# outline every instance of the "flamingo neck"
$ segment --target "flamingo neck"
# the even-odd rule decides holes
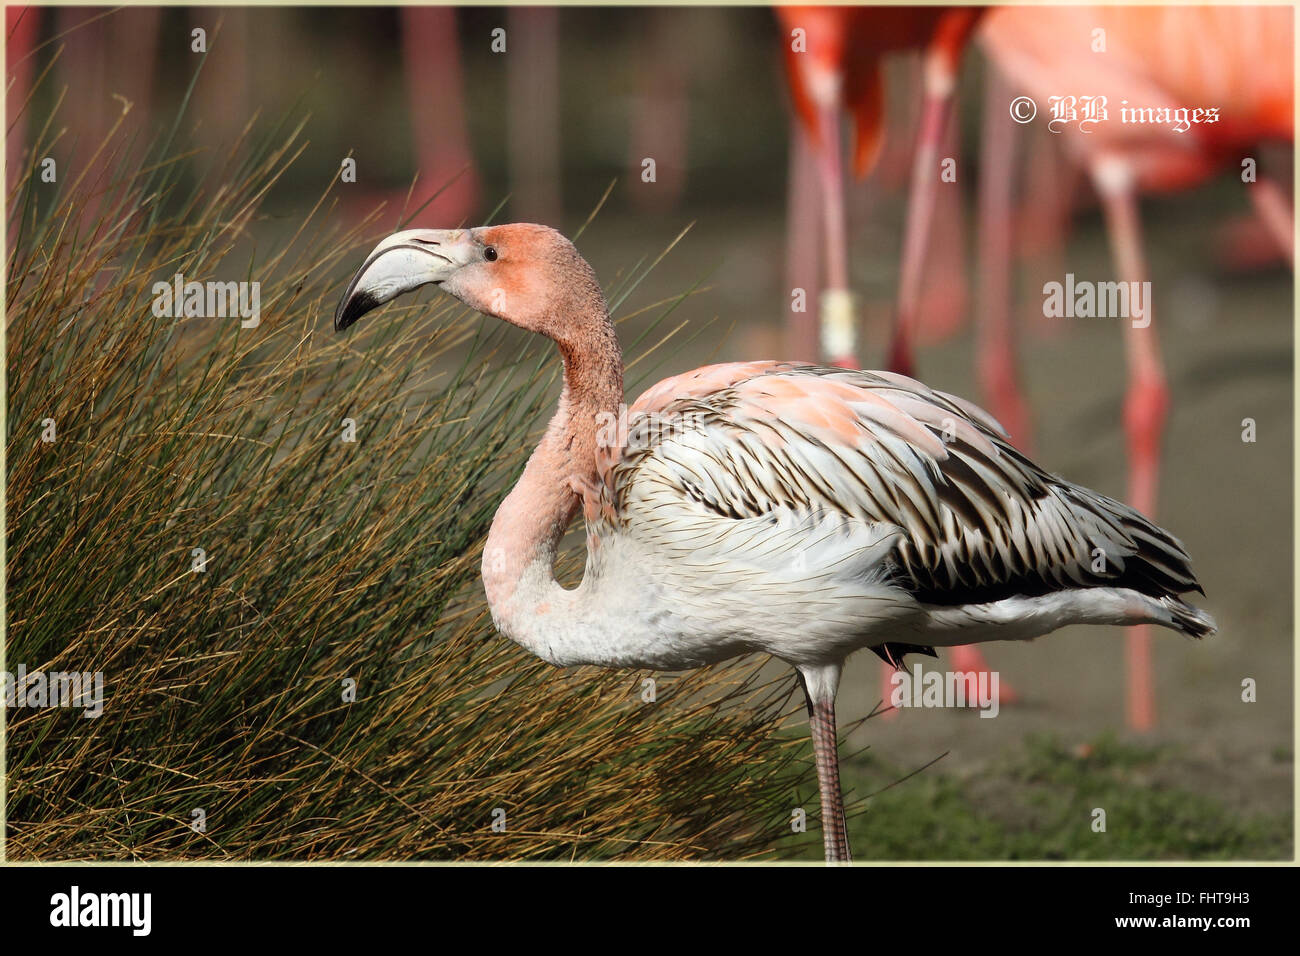
[[[593,481],[596,477],[596,437],[606,413],[617,414],[623,395],[621,354],[614,329],[602,300],[598,322],[578,323],[593,331],[576,339],[555,338],[564,363],[564,384],[557,409],[517,484],[497,509],[483,553],[482,576],[488,602],[498,631],[552,663],[571,663],[563,652],[564,628],[575,623],[564,614],[572,595],[555,581],[553,567],[559,541],[581,505],[570,480]]]

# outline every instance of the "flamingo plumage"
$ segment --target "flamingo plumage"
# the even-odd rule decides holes
[[[1010,445],[995,420],[974,405],[902,375],[769,361],[712,365],[659,382],[624,409],[622,352],[596,273],[564,236],[545,226],[516,224],[461,230],[411,230],[383,239],[354,276],[335,313],[336,330],[405,292],[433,283],[478,311],[551,338],[562,356],[564,377],[558,408],[520,477],[495,514],[483,553],[482,582],[499,632],[553,665],[678,669],[698,667],[750,652],[768,653],[795,666],[805,689],[819,780],[826,859],[841,862],[850,858],[837,758],[834,699],[846,657],[866,647],[888,660],[932,648],[993,640],[1028,640],[1070,624],[1158,624],[1197,638],[1213,632],[1213,620],[1179,596],[1199,588],[1182,545],[1130,507],[1045,472]],[[581,585],[567,590],[553,576],[560,537],[580,511],[587,528],[587,565]]]

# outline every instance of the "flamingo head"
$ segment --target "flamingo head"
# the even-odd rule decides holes
[[[432,284],[482,313],[561,341],[583,331],[582,322],[609,318],[607,307],[594,272],[568,239],[552,228],[533,224],[514,224],[465,229],[443,230],[416,229],[395,233],[378,244],[352,279],[335,313],[335,330],[344,330],[365,314],[407,292]]]

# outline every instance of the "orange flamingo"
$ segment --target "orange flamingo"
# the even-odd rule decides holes
[[[881,62],[886,54],[917,48],[924,49],[924,95],[901,258],[898,296],[887,361],[888,369],[911,376],[916,372],[912,346],[924,262],[937,195],[938,153],[951,112],[956,79],[962,53],[983,12],[980,8],[867,8],[807,6],[775,8],[785,34],[783,45],[793,105],[814,154],[821,184],[826,279],[819,298],[821,351],[834,366],[856,368],[856,325],[849,286],[844,181],[839,132],[840,112],[847,110],[854,118],[853,170],[862,177],[872,169],[881,149],[884,95]],[[953,648],[953,667],[972,676],[989,669],[981,653],[973,645]],[[818,350],[808,342],[794,342],[795,353],[801,356]],[[1016,700],[1015,692],[1002,681],[1001,697],[1004,704]],[[883,664],[882,687],[888,689],[892,667]],[[795,332],[806,336],[812,325],[805,321]]]
[[[1104,97],[1107,119],[1095,123],[1055,122],[1068,149],[1088,171],[1103,205],[1117,270],[1124,282],[1148,281],[1138,209],[1138,192],[1187,189],[1226,167],[1239,167],[1262,141],[1293,141],[1293,25],[1291,9],[1275,7],[1138,8],[1134,7],[1010,8],[997,9],[986,21],[983,39],[990,56],[1038,103],[1040,114],[1055,103],[1067,106],[1081,102],[1051,97]],[[1124,334],[1130,383],[1123,413],[1130,457],[1129,502],[1146,514],[1155,513],[1162,433],[1170,399],[1154,325],[1129,323]],[[1140,627],[1127,636],[1127,718],[1130,726],[1141,731],[1155,726],[1155,712],[1149,631]],[[1293,254],[1293,215],[1288,201],[1271,176],[1261,175],[1247,187],[1251,200],[1289,259]],[[1145,121],[1162,115],[1187,118],[1185,122]]]

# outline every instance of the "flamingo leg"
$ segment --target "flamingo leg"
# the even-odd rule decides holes
[[[927,89],[923,105],[921,126],[914,160],[901,259],[898,300],[888,357],[889,369],[902,374],[913,375],[915,369],[912,346],[913,325],[919,301],[930,227],[937,198],[938,176],[937,158],[944,131],[951,113],[952,91],[934,93]]]
[[[1290,264],[1294,265],[1294,213],[1290,202],[1277,182],[1271,178],[1261,177],[1248,189],[1253,204],[1257,213],[1285,256]]]
[[[1159,475],[1161,440],[1170,400],[1152,316],[1152,305],[1148,298],[1146,315],[1141,326],[1128,321],[1125,328],[1125,345],[1130,383],[1123,410],[1130,462],[1129,503],[1145,515],[1154,517]],[[1115,262],[1122,282],[1146,283],[1148,274],[1143,248],[1135,182],[1130,167],[1113,157],[1101,157],[1091,169],[1102,200]],[[1154,690],[1149,626],[1132,627],[1127,636],[1128,683],[1126,697],[1127,718],[1130,728],[1144,732],[1155,727]]]
[[[847,368],[856,368],[856,325],[849,282],[844,175],[838,106],[828,105],[820,110],[820,127],[824,135],[817,157],[822,189],[826,271],[826,284],[819,297],[822,350],[831,364]]]
[[[31,108],[29,99],[37,62],[34,50],[39,37],[41,12],[36,6],[6,6],[5,11],[7,61],[9,65],[9,84],[6,90],[6,115],[10,118],[6,146],[8,179],[7,190],[11,190],[23,173],[23,156],[27,146],[25,137],[26,127]]]
[[[1010,300],[1012,175],[1015,161],[1014,128],[999,105],[1010,99],[1004,79],[991,66],[987,75],[985,115],[988,119],[982,136],[979,194],[979,278],[977,363],[980,379],[995,416],[1023,449],[1029,430],[1027,406],[1018,387],[1015,339]],[[951,647],[950,667],[966,675],[968,700],[975,700],[979,674],[991,670],[984,656],[975,644]],[[907,279],[917,287],[900,294],[900,320],[910,321],[911,312],[905,311],[902,304],[919,296],[919,269]],[[1000,704],[1016,703],[1018,696],[1010,686],[999,680]],[[918,165],[916,187],[935,182],[934,155],[930,156],[930,173],[924,177]],[[903,327],[898,340],[906,345],[906,331]],[[912,360],[908,350],[905,361]]]
[[[787,280],[790,290],[803,289],[805,293],[805,311],[791,312],[788,327],[786,351],[795,360],[816,363],[820,358],[817,310],[819,300],[821,252],[819,247],[821,228],[820,184],[813,145],[798,118],[791,119],[790,166],[787,205]]]
[[[838,684],[841,668],[839,664],[816,668],[799,668],[806,696],[819,785],[824,848],[826,862],[849,862],[851,858],[842,792],[840,783],[835,710],[835,694]]]
[[[455,9],[407,7],[401,9],[403,60],[411,111],[411,127],[421,180],[404,215],[412,216],[437,194],[437,216],[449,222],[463,221],[478,203],[479,183],[469,142]]]
[[[1019,386],[1015,327],[1011,300],[1013,175],[1015,167],[1017,127],[1000,107],[1010,99],[1009,88],[1000,73],[990,63],[986,75],[985,120],[981,149],[979,192],[979,286],[977,312],[977,363],[980,382],[994,417],[1004,425],[1019,449],[1031,454],[1029,410]]]

